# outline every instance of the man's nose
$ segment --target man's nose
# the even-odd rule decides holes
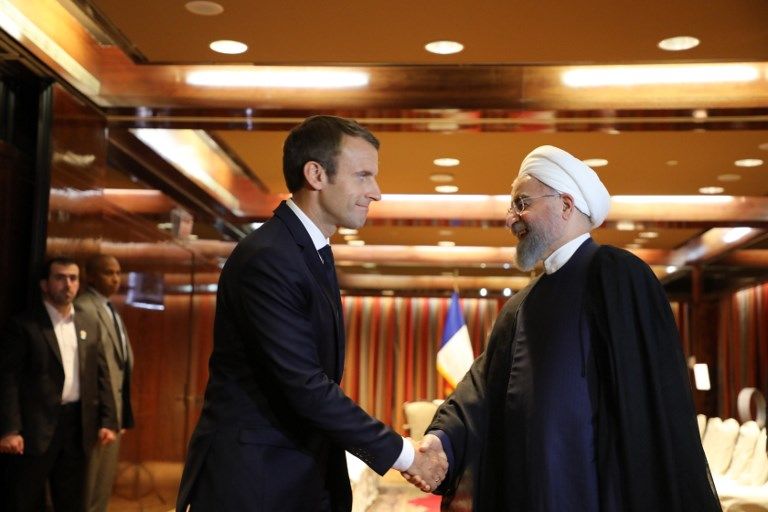
[[[380,201],[381,199],[381,191],[377,181],[374,180],[373,183],[372,189],[366,196],[370,199],[374,201]]]

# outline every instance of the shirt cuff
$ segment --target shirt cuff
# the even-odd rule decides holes
[[[413,463],[415,455],[415,451],[413,446],[411,442],[407,439],[403,437],[403,447],[401,452],[398,458],[393,465],[392,469],[403,472],[408,470]]]

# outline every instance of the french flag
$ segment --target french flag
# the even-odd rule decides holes
[[[446,381],[454,388],[467,372],[474,360],[473,352],[466,324],[463,317],[458,292],[453,292],[444,329],[440,348],[437,354],[437,369]]]

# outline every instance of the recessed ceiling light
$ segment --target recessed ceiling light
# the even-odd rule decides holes
[[[342,227],[338,229],[338,233],[341,235],[354,235],[358,234],[358,230],[356,229]]]
[[[741,179],[741,175],[737,174],[722,174],[717,177],[718,181],[727,182],[732,182],[737,181]]]
[[[482,297],[483,297],[487,296],[488,292],[489,291],[485,288],[481,288],[479,291],[479,295]]]
[[[364,262],[363,264],[362,262],[362,267],[368,269],[373,269],[377,267],[377,264],[372,262]]]
[[[449,193],[454,193],[458,191],[459,187],[455,185],[439,185],[434,188],[436,192],[448,194]]]
[[[659,235],[658,232],[652,231],[648,231],[646,232],[639,232],[638,236],[645,239],[653,239],[658,238]]]
[[[448,173],[435,173],[430,175],[430,180],[434,182],[441,183],[445,183],[453,181],[455,175]]]
[[[668,160],[666,163],[667,166],[677,166],[679,162],[676,160]]]
[[[504,269],[507,270],[511,268],[511,264],[509,263],[504,263],[503,266]]]
[[[590,167],[602,167],[607,165],[608,164],[608,160],[600,158],[594,158],[590,159],[587,159],[583,160],[583,163]]]
[[[455,242],[453,241],[442,240],[444,241],[438,241],[437,245],[443,247],[451,247],[455,246]]]
[[[506,297],[510,297],[512,293],[512,292],[511,288],[504,288],[502,294]]]
[[[692,113],[692,118],[700,120],[705,119],[709,116],[706,109],[695,109]]]
[[[232,40],[218,40],[210,43],[209,47],[214,51],[219,53],[226,54],[241,54],[247,51],[248,47],[247,45],[241,42]]]
[[[459,159],[453,158],[443,157],[445,158],[438,158],[433,160],[433,163],[438,166],[445,167],[452,167],[457,166],[461,163]]]
[[[220,14],[224,11],[223,6],[215,2],[200,0],[190,1],[185,4],[185,8],[189,11],[194,14],[206,16],[212,16]]]
[[[487,264],[485,263],[481,263],[480,266],[481,269],[485,269],[487,266]]]
[[[768,142],[766,142],[758,145],[758,148],[761,150],[768,151]]]
[[[365,245],[365,241],[357,239],[353,239],[355,240],[348,240],[347,243],[348,245],[355,246],[363,246]]]
[[[658,44],[659,48],[666,51],[682,51],[691,49],[697,47],[700,43],[699,39],[689,36],[678,36],[669,38],[661,40]]]
[[[344,235],[343,237],[345,241],[349,241],[357,239],[357,235]]]
[[[716,194],[720,194],[724,192],[724,188],[723,187],[715,186],[710,186],[706,187],[703,187],[698,190],[702,194],[706,194],[711,195]]]
[[[764,163],[762,159],[748,158],[746,159],[741,159],[734,162],[737,167],[756,167],[761,165]]]
[[[631,231],[636,229],[636,226],[634,222],[630,221],[618,221],[616,225],[616,228],[620,231]]]
[[[439,41],[434,41],[429,43],[425,45],[425,49],[429,52],[442,55],[454,54],[462,51],[464,47],[461,43],[454,41],[444,40]]]
[[[438,234],[442,237],[446,237],[451,236],[453,235],[453,231],[449,229],[442,229],[438,231]]]

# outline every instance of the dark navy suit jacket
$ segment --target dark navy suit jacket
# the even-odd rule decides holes
[[[340,388],[344,358],[344,328],[338,287],[329,280],[308,232],[284,202],[275,211],[275,216],[240,242],[227,261],[219,281],[212,356],[209,365],[210,374],[201,418],[191,439],[177,504],[179,512],[192,502],[192,510],[243,511],[311,511],[320,510],[347,511],[351,509],[351,494],[344,452],[345,448],[382,475],[391,467],[402,449],[401,437],[360,409]]]

